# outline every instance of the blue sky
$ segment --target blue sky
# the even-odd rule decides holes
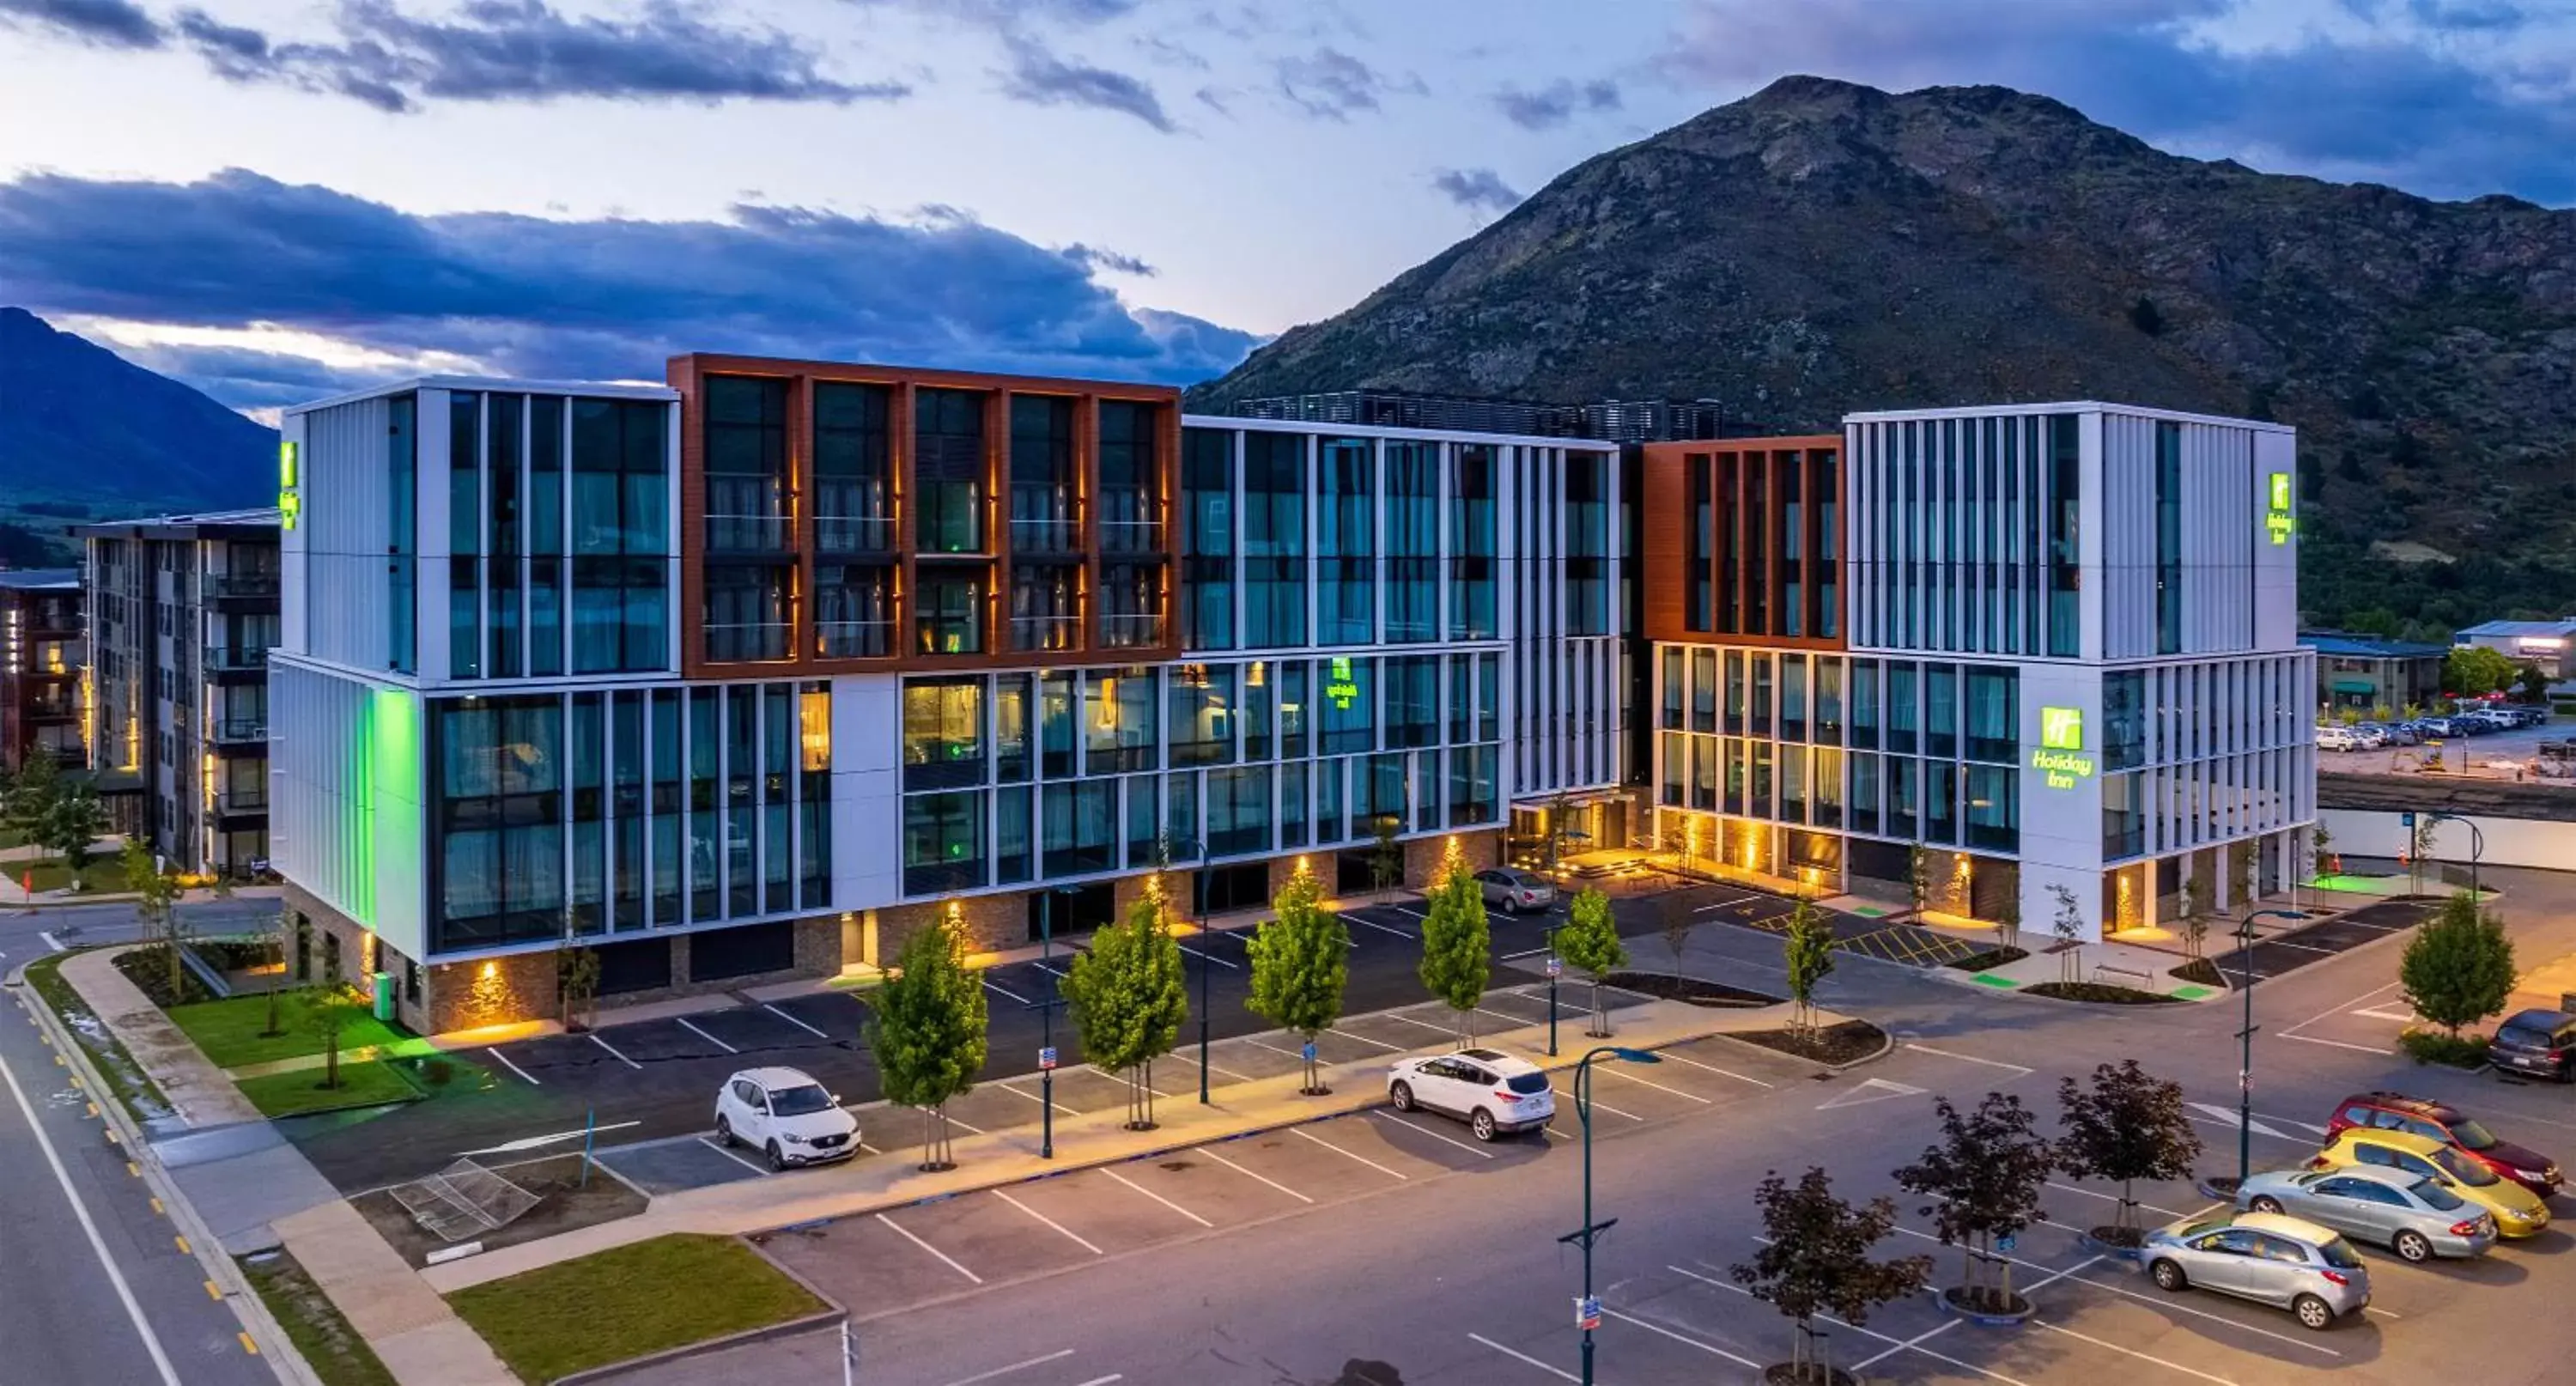
[[[1574,163],[1801,71],[1889,87],[1992,81],[2052,95],[2175,152],[2459,198],[2500,191],[2566,207],[2576,191],[2576,0],[1383,0],[1282,4],[1184,0],[0,0],[0,301],[19,303],[255,412],[369,378],[425,369],[658,379],[664,354],[690,349],[772,352],[1185,381],[1221,372],[1264,336],[1329,315],[1492,219]]]

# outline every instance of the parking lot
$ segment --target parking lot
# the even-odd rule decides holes
[[[947,1106],[952,1125],[961,1136],[1038,1126],[1050,1100],[1059,1119],[1121,1109],[1127,1099],[1124,1076],[1071,1062],[1054,1073],[1051,1092],[1039,1073],[987,1079]],[[706,1129],[602,1148],[598,1159],[650,1194],[772,1176],[755,1151],[725,1149]],[[1453,1034],[1445,1006],[1418,1003],[1398,1009],[1351,1017],[1317,1038],[1319,1058],[1327,1064],[1372,1061],[1443,1043]],[[1211,1041],[1207,1068],[1213,1087],[1296,1074],[1303,1067],[1296,1037],[1273,1030]],[[871,1102],[851,1104],[862,1124],[862,1158],[903,1158],[920,1137],[921,1117]],[[1522,980],[1487,992],[1478,1023],[1497,1030],[1544,1023],[1548,1014],[1545,983]],[[1153,1067],[1152,1082],[1159,1102],[1194,1102],[1198,1083],[1197,1046],[1186,1042]],[[1561,994],[1559,1015],[1569,1042],[1580,1033],[1588,1000],[1571,987]],[[1604,1000],[1613,1012],[1651,999],[1608,987]],[[1064,1055],[1073,1058],[1073,1043],[1068,1037]]]
[[[1974,955],[1980,950],[1973,944],[1938,931],[1867,914],[1819,908],[1819,913],[1834,931],[1836,949],[1917,967],[1936,967]],[[1784,933],[1795,903],[1787,898],[1736,886],[1711,884],[1691,887],[1679,893],[1678,905],[1696,919],[1711,920],[1776,933]]]
[[[2249,947],[2208,954],[2213,965],[2231,981],[2248,974],[2257,982],[2325,961],[2345,951],[2412,928],[2430,916],[2437,907],[2424,902],[2390,900],[2361,905],[2320,922],[2260,940]]]
[[[2490,760],[2528,768],[2536,761],[2540,742],[2565,740],[2571,733],[2566,722],[2555,720],[2539,726],[2442,739],[2439,747],[2447,774],[2466,774],[2472,777],[2513,779],[2513,769],[2486,765]],[[2429,745],[2389,746],[2374,750],[2320,751],[2319,770],[2367,774],[2417,773],[2427,754],[2437,748]]]
[[[1560,1076],[1556,1122],[1543,1132],[1479,1145],[1458,1122],[1425,1113],[1400,1114],[1380,1108],[836,1221],[781,1230],[756,1239],[774,1256],[868,1319],[897,1315],[918,1305],[1067,1269],[1106,1256],[1232,1229],[1456,1175],[1473,1176],[1551,1159],[1577,1128],[1572,1100]],[[1593,1120],[1596,1139],[1753,1100],[1806,1078],[1812,1065],[1714,1038],[1664,1049],[1664,1062],[1643,1074],[1614,1065],[1595,1069]],[[1240,1044],[1223,1050],[1223,1060],[1295,1066],[1294,1052],[1256,1059]]]

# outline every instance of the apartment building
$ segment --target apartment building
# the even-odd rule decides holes
[[[2279,889],[2314,810],[2308,699],[2316,686],[2315,655],[2296,641],[2294,434],[2280,425],[2090,403],[1854,414],[1838,436],[1647,445],[1644,628],[1652,645],[1656,842],[1689,868],[1785,888],[1906,898],[1920,848],[1935,910],[2046,929],[2068,891],[2090,939],[2172,916],[2185,877],[2207,879],[2216,905],[2229,906],[2225,855],[2250,851],[2257,892]]]
[[[71,569],[0,569],[0,769],[17,772],[33,754],[48,755],[66,769],[84,763],[86,737],[82,688],[86,658],[80,573]]]
[[[279,511],[270,508],[166,516],[72,527],[86,545],[86,590],[93,621],[90,701],[94,726],[91,765],[117,830],[147,844],[176,871],[243,877],[266,868],[269,790],[267,656],[279,637]]]
[[[299,972],[389,975],[406,1022],[441,1031],[553,1013],[560,952],[596,948],[603,994],[630,999],[823,973],[889,956],[936,911],[955,908],[983,948],[1105,921],[1160,867],[1184,873],[1191,907],[1212,912],[1262,902],[1299,859],[1341,877],[1391,830],[1417,882],[1449,846],[1490,863],[1509,818],[1613,799],[1622,774],[1620,461],[1612,445],[1462,431],[1182,416],[1177,392],[1162,387],[700,355],[673,359],[667,388],[430,378],[288,410],[284,423],[283,641],[272,662],[277,861],[300,923]]]

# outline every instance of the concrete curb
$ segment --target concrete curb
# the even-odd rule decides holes
[[[260,1296],[167,1173],[148,1141],[144,1139],[89,1061],[88,1056],[40,994],[24,985],[22,969],[12,973],[8,984],[18,990],[58,1054],[62,1055],[88,1091],[104,1100],[97,1102],[111,1141],[123,1147],[139,1168],[210,1279],[223,1290],[227,1304],[247,1326],[251,1337],[277,1377],[288,1386],[324,1386]]]
[[[728,1334],[552,1378],[545,1386],[587,1386],[644,1368],[716,1353],[736,1347],[801,1335],[813,1330],[842,1323],[850,1318],[849,1310],[793,1269],[766,1255],[746,1238],[738,1236],[733,1239],[827,1306],[824,1310],[782,1322]]]
[[[1778,1049],[1741,1038],[1745,1032],[1721,1032],[1696,1038],[1701,1039],[1724,1039],[1761,1052],[1802,1062],[1814,1063],[1829,1072],[1838,1073],[1882,1060],[1892,1053],[1898,1042],[1895,1033],[1874,1022],[1863,1021],[1879,1031],[1883,1040],[1875,1052],[1838,1063],[1826,1063],[1820,1060],[1811,1060],[1786,1050]],[[1837,1023],[1863,1019],[1855,1016],[1843,1016]]]

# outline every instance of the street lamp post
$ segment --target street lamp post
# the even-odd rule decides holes
[[[1552,924],[1546,931],[1547,955],[1545,966],[1548,986],[1548,1037],[1546,1053],[1550,1058],[1558,1056],[1558,1016],[1559,978],[1562,968],[1562,962],[1556,951],[1556,938],[1557,926]]]
[[[2468,828],[2471,835],[2471,891],[2473,899],[2481,899],[2479,880],[2479,866],[2483,849],[2482,831],[2474,821],[2449,812],[2435,812],[2425,816],[2425,820],[2428,824],[2446,821],[2459,823]]]
[[[1574,1101],[1581,1129],[1583,1226],[1577,1231],[1560,1237],[1560,1243],[1580,1246],[1583,1258],[1582,1294],[1577,1301],[1577,1318],[1581,1333],[1580,1386],[1594,1386],[1594,1306],[1593,1249],[1600,1235],[1616,1224],[1615,1218],[1595,1222],[1593,1211],[1589,1074],[1593,1061],[1604,1056],[1641,1064],[1658,1064],[1661,1059],[1653,1052],[1617,1046],[1599,1046],[1586,1053],[1575,1066]]]
[[[1198,1101],[1202,1105],[1211,1105],[1208,1059],[1210,1047],[1212,955],[1209,951],[1209,933],[1205,909],[1206,897],[1204,844],[1193,841],[1190,845],[1195,863],[1192,869],[1193,895],[1193,913],[1197,914],[1201,981],[1199,1005]]]
[[[1052,920],[1055,899],[1067,892],[1058,888],[1046,891],[1040,896],[1042,950],[1040,962],[1047,994],[1044,999],[1024,1004],[1029,1008],[1038,1010],[1042,1019],[1041,1080],[1041,1159],[1053,1159],[1052,1116],[1055,1106],[1052,1100],[1052,1077],[1056,1066],[1052,1019],[1055,1010],[1064,1004],[1052,962]]]
[[[2258,1028],[2254,1025],[2251,961],[2250,950],[2254,941],[2254,920],[2268,917],[2294,921],[2307,919],[2305,912],[2284,910],[2257,910],[2246,914],[2238,932],[2240,971],[2238,986],[2244,1000],[2243,1024],[2238,1034],[2240,1041],[2240,1104],[2239,1161],[2237,1187],[2240,1191],[2250,1172],[2251,1088],[2251,1041]]]

